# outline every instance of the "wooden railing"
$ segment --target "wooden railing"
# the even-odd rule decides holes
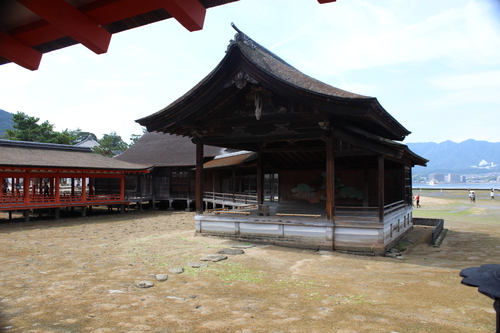
[[[338,218],[344,218],[359,219],[368,218],[366,219],[375,218],[379,218],[381,222],[384,219],[380,219],[378,207],[364,207],[354,206],[350,207],[344,206],[335,206],[335,216]],[[405,207],[405,203],[403,199],[399,201],[395,202],[384,206],[383,215],[386,216]]]
[[[56,206],[60,204],[62,206],[80,204],[90,204],[99,202],[108,203],[106,202],[124,201],[120,198],[120,194],[110,194],[86,195],[85,201],[81,195],[62,194],[58,198],[54,196],[34,195],[30,195],[26,202],[24,196],[22,194],[6,194],[0,195],[0,209],[10,207],[24,207],[28,208],[31,206],[35,207],[40,206]]]
[[[240,205],[244,204],[246,205],[253,204],[257,204],[258,200],[257,199],[257,195],[253,195],[233,193],[206,192],[204,192],[204,201],[210,202],[230,205],[235,204]]]
[[[402,208],[405,206],[404,200],[401,200],[384,206],[384,216],[389,214]]]

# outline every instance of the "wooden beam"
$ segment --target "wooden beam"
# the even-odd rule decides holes
[[[320,130],[315,132],[297,133],[274,134],[270,135],[239,136],[213,137],[205,137],[203,141],[208,145],[222,145],[228,143],[228,144],[235,143],[248,143],[252,142],[256,143],[263,142],[282,141],[295,140],[313,140],[322,138],[324,135],[324,131]]]
[[[106,53],[111,39],[111,33],[108,32],[97,23],[80,11],[64,0],[18,0],[18,2],[45,20],[55,27],[85,46],[97,54]]]
[[[383,222],[384,220],[385,188],[384,189],[385,181],[385,173],[384,156],[379,154],[378,159],[378,208],[379,222]]]
[[[318,0],[318,3],[323,4],[327,3],[336,2],[336,0]]]
[[[326,141],[326,216],[328,221],[334,221],[335,201],[335,176],[334,172],[335,166],[334,159],[333,142],[334,138],[330,136]]]
[[[196,146],[196,180],[195,178],[196,184],[196,215],[203,215],[203,192],[204,194],[203,187],[203,164],[204,146],[202,141],[197,139]]]
[[[301,147],[303,146],[298,147],[294,147],[290,146],[290,147],[269,148],[262,148],[260,151],[264,153],[276,153],[297,152],[323,152],[326,150],[325,146],[321,146]]]
[[[156,0],[157,3],[162,7],[170,14],[182,25],[189,31],[195,31],[200,30],[203,28],[206,12],[206,8],[197,0]]]
[[[261,206],[264,202],[264,183],[263,162],[262,153],[258,152],[257,165],[257,203]]]
[[[13,37],[1,31],[0,32],[0,56],[1,56],[25,68],[32,70],[38,70],[40,62],[42,57],[41,53],[35,50]]]
[[[104,25],[119,21],[153,11],[162,7],[154,0],[107,0],[105,1],[95,1],[78,7],[79,10],[99,24]]]

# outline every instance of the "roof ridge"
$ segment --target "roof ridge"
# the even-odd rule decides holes
[[[235,23],[231,23],[231,25],[237,32],[234,37],[235,40],[231,39],[227,48],[226,54],[232,46],[236,44],[240,41],[249,47],[254,50],[258,48],[259,49],[269,54],[284,64],[296,70],[299,70],[294,67],[271,51],[260,44],[251,38],[246,34],[236,27]]]
[[[45,149],[70,150],[71,151],[92,152],[92,149],[89,147],[84,147],[71,145],[51,143],[37,142],[24,141],[10,140],[0,139],[0,146],[5,146],[22,147],[26,148]]]

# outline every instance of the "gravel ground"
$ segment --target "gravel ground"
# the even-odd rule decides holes
[[[352,255],[334,252],[295,249],[257,244],[240,255],[229,255],[226,260],[208,263],[207,267],[190,267],[189,263],[202,263],[201,258],[240,243],[225,239],[194,236],[194,213],[152,210],[122,214],[95,211],[93,216],[58,219],[36,218],[27,223],[20,218],[9,222],[5,213],[0,214],[0,331],[11,332],[319,332],[493,332],[495,328],[495,314],[491,300],[473,288],[462,285],[459,273],[462,269],[497,262],[500,255],[500,203],[484,200],[471,205],[465,195],[463,200],[436,194],[423,193],[421,201],[423,208],[415,209],[414,216],[445,218],[446,237],[440,248],[427,245],[429,228],[416,226],[407,239],[409,247],[401,259]],[[139,288],[136,284],[145,281],[154,282],[153,288]],[[155,274],[168,274],[168,279],[162,282],[155,280]],[[185,272],[178,274],[169,272],[175,268],[183,268]]]

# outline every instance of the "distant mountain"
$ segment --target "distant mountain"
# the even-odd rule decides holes
[[[460,143],[456,143],[451,141],[446,141],[438,144],[433,142],[421,143],[405,143],[413,152],[431,161],[425,167],[416,167],[412,170],[414,175],[419,174],[442,173],[476,174],[494,172],[500,172],[500,143],[494,143],[470,139]]]
[[[4,135],[6,130],[8,129],[12,129],[14,124],[12,120],[12,118],[13,114],[4,110],[0,109],[0,139]]]

